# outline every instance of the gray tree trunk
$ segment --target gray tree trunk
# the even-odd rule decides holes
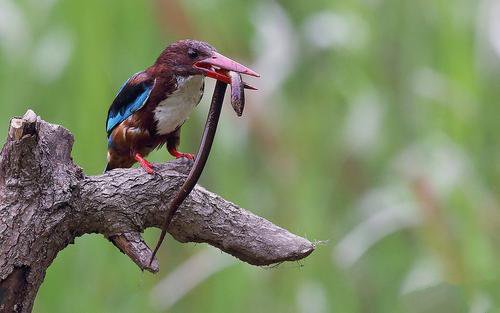
[[[143,270],[158,272],[158,260],[149,265],[151,251],[140,235],[147,227],[159,227],[167,214],[167,204],[175,190],[180,187],[193,162],[178,160],[157,166],[158,175],[152,176],[139,169],[121,169],[111,171],[99,176],[86,176],[80,167],[74,164],[71,157],[73,137],[65,128],[45,122],[32,111],[28,111],[22,118],[12,118],[7,140],[0,154],[0,312],[31,312],[34,300],[48,268],[58,253],[79,236],[89,233],[101,233],[107,238]],[[306,239],[297,236],[231,203],[201,187],[197,186],[176,213],[168,231],[179,242],[206,242],[252,265],[265,265],[304,258],[314,250],[314,245]]]

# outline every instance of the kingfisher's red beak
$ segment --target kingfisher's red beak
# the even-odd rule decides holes
[[[211,56],[195,63],[193,67],[200,69],[204,72],[206,76],[222,81],[228,84],[232,83],[231,82],[231,78],[227,72],[230,71],[257,77],[260,77],[260,75],[254,71],[250,69],[223,55],[213,51]],[[250,89],[256,90],[257,89],[245,83],[244,82],[244,87]]]

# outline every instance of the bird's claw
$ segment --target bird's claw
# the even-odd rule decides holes
[[[149,165],[143,164],[141,164],[141,166],[148,174],[152,175],[156,175],[157,172],[154,170],[152,164],[147,164]]]
[[[155,173],[153,166],[150,162],[145,159],[144,158],[141,154],[137,153],[134,156],[135,159],[146,172],[151,175],[154,175]]]
[[[192,154],[188,153],[183,153],[176,150],[176,148],[169,148],[168,150],[171,155],[177,159],[182,158],[186,158],[192,160],[196,159],[194,158],[196,157]]]
[[[192,160],[196,159],[195,158],[194,154],[188,153],[179,153],[176,157],[176,159],[181,158],[186,158]]]

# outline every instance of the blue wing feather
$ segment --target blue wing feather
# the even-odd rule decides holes
[[[152,90],[154,83],[154,79],[136,79],[139,73],[134,75],[125,82],[117,94],[109,110],[106,125],[106,130],[109,136],[114,128],[129,117],[135,112],[142,108],[147,101]]]

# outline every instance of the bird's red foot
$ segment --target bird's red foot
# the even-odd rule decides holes
[[[187,153],[183,153],[176,150],[176,148],[169,148],[168,150],[170,154],[176,158],[183,158],[181,157],[187,158],[191,160],[194,160],[195,156],[193,154]]]
[[[134,156],[135,159],[145,171],[149,174],[155,174],[155,171],[153,170],[153,166],[150,162],[143,158],[141,154],[137,153]]]

